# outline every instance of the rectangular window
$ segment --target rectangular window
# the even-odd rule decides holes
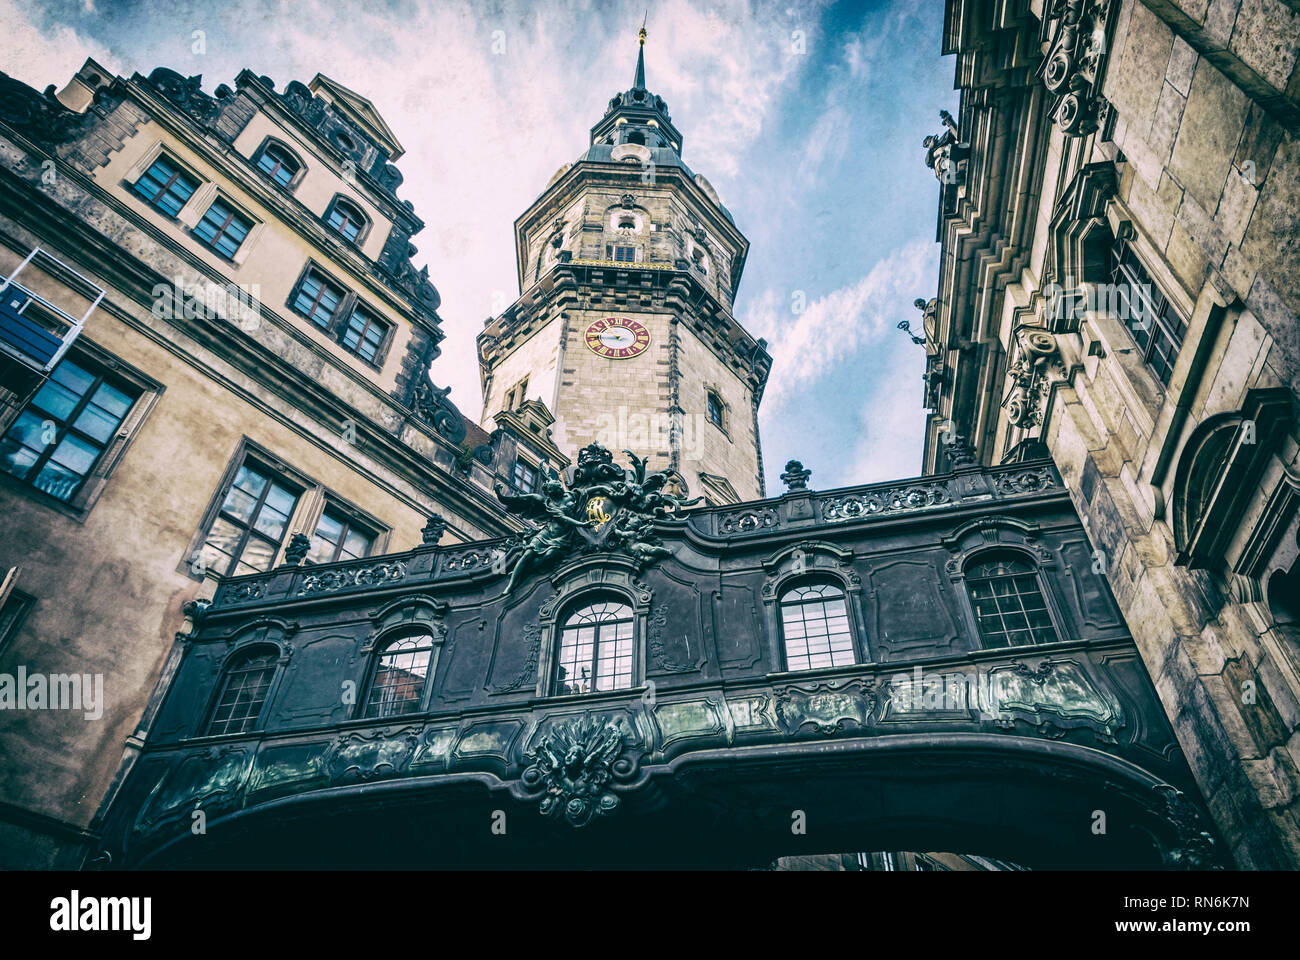
[[[514,464],[513,477],[514,486],[521,492],[526,493],[532,492],[536,489],[538,477],[538,470],[521,460],[517,459]]]
[[[311,550],[308,557],[313,563],[327,563],[339,560],[359,559],[370,555],[376,539],[375,533],[355,518],[331,505],[324,510],[317,525]]]
[[[1112,249],[1112,266],[1111,281],[1116,292],[1121,319],[1142,351],[1145,362],[1150,365],[1163,384],[1168,385],[1180,349],[1187,330],[1187,322],[1179,316],[1153,281],[1127,241],[1118,239]]]
[[[64,503],[73,499],[102,458],[141,391],[94,367],[63,359],[0,439],[0,468]]]
[[[724,408],[720,399],[716,394],[710,391],[707,395],[708,418],[711,422],[720,427],[723,427],[723,412]]]
[[[613,260],[621,262],[635,262],[635,248],[626,246],[614,246],[613,251]]]
[[[353,310],[341,340],[343,346],[370,363],[377,363],[376,358],[388,332],[388,324],[358,307]]]
[[[302,491],[279,479],[272,479],[272,470],[247,455],[224,498],[202,546],[200,556],[205,569],[219,576],[241,575],[270,570],[285,536],[288,523]]]
[[[198,187],[198,181],[184,172],[166,156],[159,156],[133,185],[134,191],[152,205],[167,215],[175,217]]]
[[[303,277],[290,300],[291,308],[310,320],[323,329],[331,329],[336,312],[344,296],[344,291],[324,278],[316,269],[310,269]]]
[[[194,229],[194,234],[226,259],[232,259],[253,226],[252,221],[238,212],[224,200],[218,198],[210,206],[199,223]]]

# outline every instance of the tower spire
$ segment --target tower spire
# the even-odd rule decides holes
[[[644,45],[647,35],[645,23],[647,19],[643,19],[643,24],[639,32],[639,47],[638,58],[634,78],[633,89],[645,89]],[[648,10],[646,16],[648,19]]]

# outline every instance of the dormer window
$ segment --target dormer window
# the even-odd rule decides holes
[[[286,188],[290,186],[301,169],[301,164],[287,149],[278,144],[272,142],[266,144],[257,157],[256,164],[259,170],[264,173],[280,186]]]
[[[327,212],[326,221],[330,227],[352,243],[357,243],[368,225],[368,220],[365,216],[357,207],[340,197],[336,197]]]

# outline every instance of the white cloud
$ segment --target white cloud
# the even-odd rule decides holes
[[[27,10],[15,0],[0,0],[0,69],[38,89],[43,89],[52,82],[60,90],[90,56],[107,68],[119,73],[122,69],[121,61],[100,43],[81,34],[74,28],[66,24],[38,25]]]
[[[754,303],[742,322],[768,339],[774,363],[763,405],[769,411],[788,402],[802,388],[814,383],[839,366],[854,362],[860,350],[885,333],[902,338],[891,329],[900,319],[917,320],[918,315],[913,304],[918,292],[932,288],[937,251],[932,243],[916,240],[892,252],[856,282],[808,303],[803,313],[793,314],[790,299],[767,290]]]

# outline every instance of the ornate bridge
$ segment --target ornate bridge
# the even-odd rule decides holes
[[[956,850],[1042,867],[1212,867],[1219,857],[1182,755],[1053,465],[1045,461],[824,492],[806,490],[807,472],[792,463],[784,496],[736,506],[690,510],[667,476],[619,466],[600,448],[587,448],[570,483],[501,499],[539,524],[528,536],[317,566],[286,565],[267,574],[225,580],[189,635],[148,737],[102,825],[114,866],[759,866],[780,855],[858,850]]]

